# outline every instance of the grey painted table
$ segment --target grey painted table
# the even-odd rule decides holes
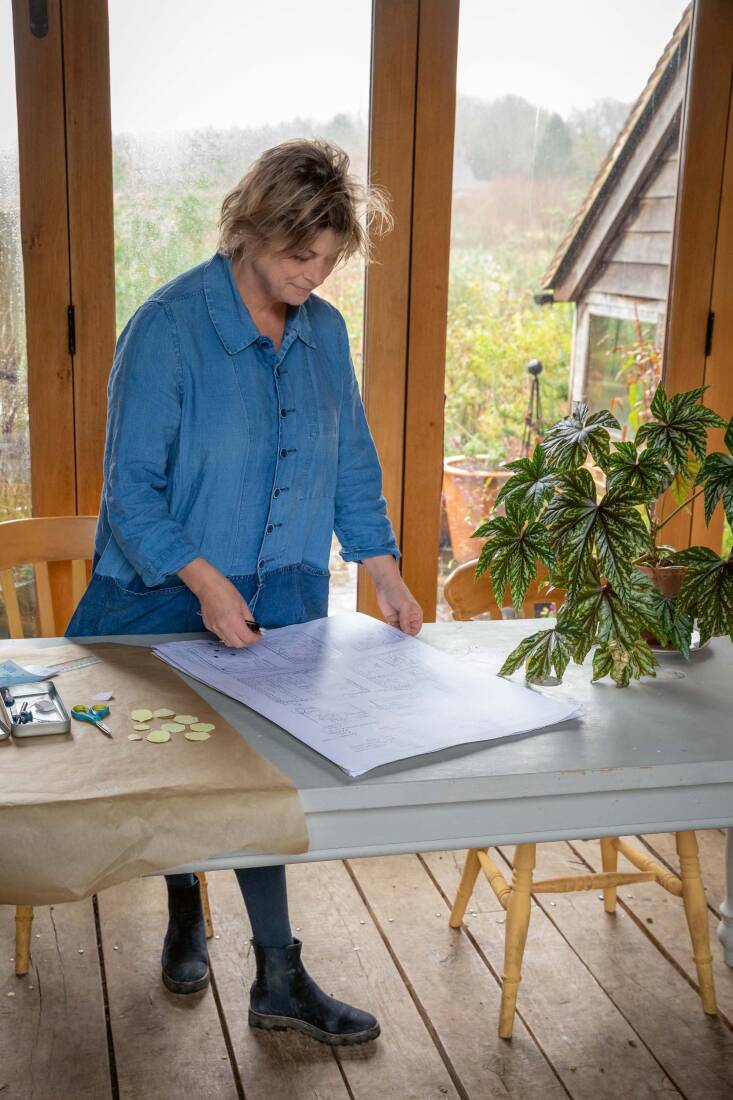
[[[255,711],[193,681],[187,682],[299,787],[312,843],[306,855],[283,858],[225,851],[202,866],[174,870],[209,870],[281,862],[318,860],[525,842],[733,826],[733,646],[725,639],[717,639],[687,662],[676,656],[664,656],[657,677],[622,691],[607,681],[591,686],[589,667],[569,666],[563,685],[543,689],[581,703],[583,717],[539,733],[465,749],[454,749],[381,768],[356,782]],[[491,712],[491,675],[520,638],[537,629],[537,621],[427,623],[419,638],[436,648],[487,666],[487,717]],[[733,840],[728,836],[728,889],[720,937],[733,964]],[[162,637],[139,636],[103,639],[131,644],[151,644]],[[58,645],[58,639],[44,639],[38,645]]]

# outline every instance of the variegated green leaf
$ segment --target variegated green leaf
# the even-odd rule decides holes
[[[599,467],[606,469],[610,447],[609,428],[620,429],[619,423],[607,409],[590,415],[587,405],[576,403],[570,416],[554,424],[547,432],[543,441],[543,447],[550,463],[563,471],[573,470],[583,464],[589,452]]]
[[[691,618],[680,606],[677,594],[668,597],[658,590],[647,575],[635,570],[633,576],[633,585],[631,599],[641,627],[658,639],[661,644],[667,645],[671,644],[683,654],[685,658],[689,658],[693,622]]]
[[[573,604],[570,616],[572,622],[592,644],[596,641],[617,640],[629,645],[639,634],[639,621],[632,604],[625,604],[606,579],[600,576],[597,564],[594,563],[584,586],[579,593]]]
[[[510,500],[520,506],[528,520],[536,518],[545,502],[550,499],[554,491],[556,475],[547,462],[546,454],[542,446],[537,445],[531,457],[523,458],[506,463],[505,468],[514,471],[513,475],[503,486],[496,500],[496,506]]]
[[[716,452],[707,456],[701,466],[696,478],[696,483],[704,485],[704,498],[706,522],[710,522],[714,509],[722,498],[725,513],[729,523],[733,526],[733,459],[732,455]],[[733,418],[726,434],[726,438],[733,434]]]
[[[481,551],[475,572],[477,578],[489,569],[492,586],[497,603],[502,606],[505,587],[509,583],[513,605],[518,612],[529,585],[536,576],[538,559],[550,567],[554,560],[547,532],[543,524],[536,522],[526,523],[519,507],[508,502],[505,516],[495,516],[482,528],[487,539]]]
[[[656,660],[647,643],[639,638],[628,646],[614,640],[600,643],[594,655],[593,666],[593,683],[609,674],[615,683],[626,688],[632,678],[639,679],[644,675],[655,676]]]
[[[572,656],[574,645],[577,639],[574,632],[559,626],[540,631],[523,640],[508,657],[498,675],[509,676],[526,662],[526,681],[531,682],[539,682],[546,679],[554,672],[558,679],[561,679]]]
[[[733,552],[726,560],[709,548],[696,546],[679,552],[675,555],[675,563],[688,565],[678,598],[681,609],[697,620],[702,643],[714,636],[729,635],[733,642]]]
[[[704,460],[708,427],[725,427],[725,421],[714,412],[700,403],[706,387],[700,387],[668,398],[662,384],[659,384],[650,409],[656,419],[641,426],[636,435],[637,444],[645,443],[650,447],[661,450],[677,474],[685,478],[689,477],[689,457],[690,451],[700,461]]]
[[[609,470],[606,483],[607,490],[614,488],[622,488],[638,492],[641,499],[654,499],[667,489],[672,481],[673,473],[661,450],[649,447],[639,451],[634,442],[625,441],[616,444],[609,458]]]
[[[586,469],[560,477],[557,492],[543,514],[543,521],[548,526],[556,555],[561,562],[570,602],[576,598],[589,577],[594,547],[601,570],[615,590],[622,596],[627,592],[633,559],[649,547],[649,536],[643,520],[637,509],[638,493],[625,489],[611,489],[597,502],[593,479]]]

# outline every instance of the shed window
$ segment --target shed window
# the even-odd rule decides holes
[[[657,323],[644,322],[631,318],[612,317],[594,314],[590,317],[586,398],[592,412],[609,407],[623,427],[629,428],[630,400],[629,388],[633,383],[634,358],[636,350],[645,345],[656,346]]]

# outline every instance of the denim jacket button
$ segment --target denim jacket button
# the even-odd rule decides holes
[[[258,564],[258,568],[262,568],[263,567],[265,563],[265,559],[259,559]]]
[[[268,524],[266,528],[266,533],[271,533],[274,529],[274,528],[273,524]]]
[[[278,488],[276,488],[273,493],[274,498],[275,497],[279,497],[280,493],[280,489]]]
[[[287,449],[283,448],[280,451],[280,457],[285,458],[287,455]]]

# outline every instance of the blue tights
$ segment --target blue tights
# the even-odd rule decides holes
[[[288,947],[293,941],[289,919],[285,869],[284,865],[275,865],[235,870],[236,875],[249,917],[253,939],[259,945],[265,947]],[[169,884],[181,886],[193,885],[196,877],[190,873],[164,876]]]

